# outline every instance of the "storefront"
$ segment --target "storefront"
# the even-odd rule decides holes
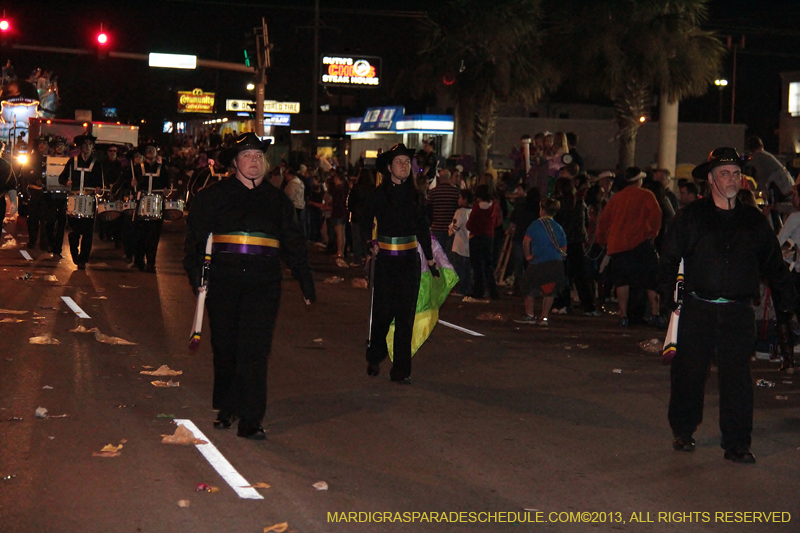
[[[454,118],[450,115],[436,115],[422,114],[406,115],[403,106],[386,106],[388,107],[369,108],[363,117],[349,118],[345,124],[346,134],[351,140],[348,158],[349,163],[354,164],[362,156],[368,166],[374,165],[376,157],[381,151],[390,149],[395,143],[404,143],[407,147],[422,150],[424,140],[434,140],[437,156],[444,158],[451,156],[454,127]]]

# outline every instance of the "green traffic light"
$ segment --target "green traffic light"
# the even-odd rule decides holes
[[[250,61],[247,50],[244,50],[245,65],[249,67],[251,66]]]

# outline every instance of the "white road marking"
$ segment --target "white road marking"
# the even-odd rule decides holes
[[[264,499],[262,495],[253,488],[244,488],[251,485],[229,462],[191,420],[187,419],[174,419],[175,424],[181,424],[193,433],[195,438],[208,442],[208,444],[199,444],[195,446],[211,465],[236,493],[240,498],[247,499]]]
[[[34,260],[26,250],[20,250],[21,255],[27,260],[30,261]]]
[[[468,334],[474,336],[480,337],[484,337],[484,335],[477,332],[473,331],[439,319],[438,322],[443,325],[451,328]]]
[[[61,296],[62,299],[78,317],[86,319],[92,318],[70,297],[66,296]]]

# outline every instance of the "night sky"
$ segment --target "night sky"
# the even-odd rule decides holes
[[[313,0],[300,0],[268,2],[163,1],[58,3],[31,0],[5,7],[14,29],[9,41],[21,44],[81,48],[90,48],[101,22],[111,36],[110,49],[137,53],[160,52],[192,54],[202,58],[243,63],[244,35],[266,17],[274,47],[267,89],[267,99],[299,101],[305,110],[310,105],[313,61]],[[25,52],[3,47],[1,61],[10,58],[18,73],[26,75],[36,67],[52,68],[58,76],[62,100],[59,116],[71,117],[74,109],[93,109],[96,120],[102,105],[117,107],[123,122],[137,122],[143,117],[152,125],[164,118],[176,119],[174,91],[198,88],[218,94],[217,110],[223,109],[225,98],[253,99],[244,86],[253,79],[249,74],[202,69],[186,71],[151,69],[143,61]],[[758,2],[735,0],[715,0],[710,4],[711,14],[706,27],[723,35],[746,36],[746,47],[738,54],[737,73],[736,121],[749,125],[748,133],[762,135],[768,148],[776,148],[778,118],[780,110],[780,72],[800,70],[800,30],[794,25],[800,18],[800,2]],[[421,32],[420,20],[412,16],[385,16],[385,11],[423,12],[434,4],[415,0],[403,2],[343,0],[321,0],[320,53],[358,53],[383,57],[383,85],[378,90],[321,89],[320,104],[328,103],[345,116],[358,115],[369,105],[403,104],[412,112],[422,112],[429,102],[396,101],[391,93],[399,74],[413,62],[415,43]],[[681,121],[719,121],[719,93],[714,86],[706,96],[681,103]],[[567,87],[547,97],[561,102],[573,98]],[[730,84],[723,94],[725,121],[730,119]],[[726,57],[724,77],[732,81],[732,56]]]

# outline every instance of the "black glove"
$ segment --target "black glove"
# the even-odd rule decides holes
[[[435,263],[431,265],[429,265],[429,269],[433,277],[438,278],[440,277],[440,273],[438,268],[436,264]]]

